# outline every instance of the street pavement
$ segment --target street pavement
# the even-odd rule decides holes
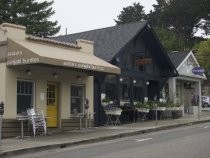
[[[147,120],[149,121],[140,121],[136,123],[124,124],[125,125],[110,126],[96,127],[87,129],[67,131],[65,132],[48,133],[47,136],[25,137],[24,139],[18,138],[10,138],[2,140],[0,146],[0,158],[6,157],[10,155],[15,155],[25,153],[35,152],[52,149],[70,147],[68,146],[73,146],[103,141],[120,138],[133,135],[157,131],[172,128],[183,126],[187,126],[200,123],[206,122],[210,122],[210,112],[202,112],[200,119],[195,115],[186,115],[181,118],[177,119],[167,119],[155,121]]]

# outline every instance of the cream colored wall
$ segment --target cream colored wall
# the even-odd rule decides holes
[[[77,45],[82,48],[79,50],[84,53],[87,53],[93,55],[94,49],[93,44],[94,46],[94,42],[92,41],[90,41],[82,39],[77,39],[76,42],[77,40]]]
[[[57,82],[59,86],[58,92],[59,98],[58,96],[59,106],[59,114],[60,118],[65,119],[71,118],[70,117],[70,90],[71,84],[76,84],[85,85],[86,95],[90,102],[90,105],[89,112],[93,112],[93,77],[88,77],[87,74],[74,71],[57,69],[53,69],[44,67],[32,66],[21,66],[19,67],[15,67],[11,68],[5,67],[2,69],[6,68],[6,78],[7,76],[6,83],[6,97],[5,104],[6,102],[5,114],[4,118],[15,118],[17,109],[16,108],[16,101],[17,103],[16,96],[17,89],[16,88],[17,79],[20,78],[20,79],[33,80],[35,81],[35,105],[36,107],[44,110],[44,111],[46,115],[46,91],[47,83],[48,81]],[[26,69],[31,69],[29,70],[33,73],[29,76],[25,73]],[[53,74],[54,72],[58,73],[59,78],[53,78]],[[82,77],[82,81],[78,81],[76,76],[78,76],[79,74]],[[44,95],[44,100],[41,99],[43,99],[40,95]]]
[[[7,37],[6,39],[5,33],[5,30],[4,30],[0,28],[0,41],[6,41]]]
[[[27,29],[23,26],[11,24],[5,23],[3,23],[0,27],[1,27],[0,29],[3,31],[0,31],[4,33],[0,33],[0,37],[1,37],[0,39],[4,40],[5,37],[15,39],[25,39],[25,29]]]
[[[17,98],[16,94],[17,90],[16,81],[17,83],[16,78],[17,74],[14,69],[8,69],[6,66],[6,73],[5,77],[6,75],[5,94],[5,109],[4,118],[15,118],[16,114],[16,102]]]
[[[0,75],[1,73],[0,82],[0,101],[4,101],[5,103],[5,92],[4,94],[5,90],[5,84],[6,80],[5,79],[6,77],[5,76],[6,64],[4,63],[0,63]]]

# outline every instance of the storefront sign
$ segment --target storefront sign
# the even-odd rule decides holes
[[[152,59],[150,58],[143,58],[141,59],[137,59],[136,62],[138,65],[142,65],[151,64],[152,63]]]
[[[24,56],[22,51],[11,51],[13,52],[8,52],[7,55],[8,59],[7,57],[7,65],[21,65],[28,64],[37,63],[39,62],[39,58],[33,57],[26,57]]]
[[[99,70],[103,71],[104,69],[105,68],[101,66],[97,66],[89,64],[79,63],[69,61],[65,61],[64,60],[63,65],[66,66],[82,69],[95,70]]]
[[[192,69],[192,73],[194,73],[196,75],[202,75],[205,71],[205,69],[201,67],[195,67]]]

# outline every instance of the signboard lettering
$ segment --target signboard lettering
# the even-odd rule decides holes
[[[8,52],[7,56],[9,57],[12,56],[22,56],[23,55],[22,51],[11,51],[13,52]]]
[[[39,62],[39,58],[28,58],[30,59],[24,58],[18,58],[20,59],[15,59],[9,60],[7,61],[7,65],[14,65],[27,64],[38,63]]]
[[[63,65],[66,66],[77,68],[83,69],[94,70],[104,70],[104,67],[100,66],[97,66],[89,64],[79,63],[69,61],[65,61],[64,60]]]
[[[196,75],[202,75],[205,71],[205,69],[201,67],[195,67],[192,69],[192,73]]]
[[[8,58],[7,59],[7,65],[15,65],[28,64],[37,63],[41,60],[39,58],[33,57],[26,57],[24,56],[22,51],[20,50],[17,50],[13,51],[9,51],[7,54]]]

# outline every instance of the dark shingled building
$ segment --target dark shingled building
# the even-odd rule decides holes
[[[77,39],[82,39],[94,41],[94,54],[98,57],[108,62],[121,68],[121,74],[114,76],[109,75],[105,76],[98,75],[95,79],[94,89],[95,93],[94,100],[94,111],[96,112],[95,119],[95,125],[99,125],[103,124],[103,110],[101,106],[101,93],[105,93],[111,100],[116,100],[117,105],[123,105],[125,102],[132,106],[137,101],[144,101],[145,99],[152,100],[156,97],[159,98],[162,86],[169,77],[176,76],[178,75],[176,69],[168,56],[150,25],[147,21],[141,21],[137,22],[99,29],[78,33],[55,37],[53,38],[58,41],[75,43]]]

